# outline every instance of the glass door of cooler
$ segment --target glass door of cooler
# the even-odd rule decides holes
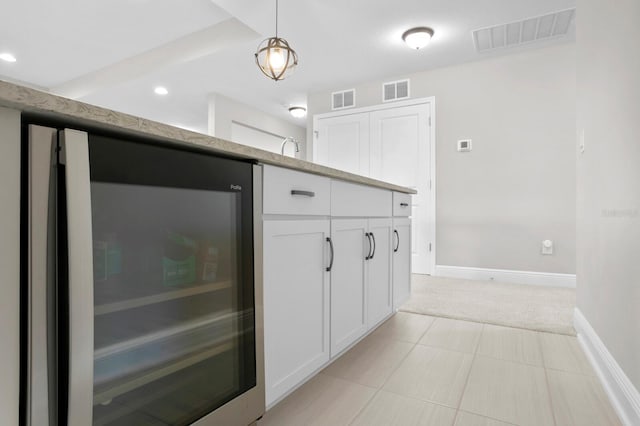
[[[256,353],[253,268],[252,168],[250,164],[187,151],[89,135],[91,211],[93,244],[94,353],[93,362],[93,425],[187,425],[201,418],[256,385]]]

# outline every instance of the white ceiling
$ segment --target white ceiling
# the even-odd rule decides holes
[[[304,120],[290,118],[286,110],[289,105],[305,104],[307,93],[330,89],[348,88],[359,82],[397,77],[413,72],[517,52],[523,49],[564,42],[575,39],[574,24],[567,37],[489,53],[476,53],[471,34],[476,29],[522,19],[576,6],[574,0],[374,0],[280,0],[279,32],[299,54],[300,64],[295,73],[284,81],[274,82],[263,76],[254,63],[253,54],[259,42],[274,33],[275,0],[13,0],[3,6],[3,16],[12,16],[0,26],[0,52],[11,51],[19,60],[15,63],[0,62],[0,77],[44,88],[91,103],[204,132],[207,128],[207,98],[209,93],[219,93],[304,126]],[[425,50],[413,51],[404,46],[400,38],[403,31],[414,26],[429,26],[435,29],[434,40]],[[163,98],[155,95],[152,89],[158,85],[166,86],[171,93]]]

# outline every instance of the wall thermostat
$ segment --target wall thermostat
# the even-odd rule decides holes
[[[470,139],[467,139],[463,140],[459,140],[457,143],[457,150],[460,152],[467,152],[471,151],[472,147],[472,140]]]

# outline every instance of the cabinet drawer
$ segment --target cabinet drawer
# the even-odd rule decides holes
[[[411,200],[411,194],[402,193],[398,192],[393,192],[393,217],[407,217],[411,216],[412,207]]]
[[[272,166],[264,165],[263,172],[263,214],[272,214],[311,215],[321,215],[328,216],[330,212],[330,192],[331,186],[329,178]]]
[[[387,190],[360,185],[345,182],[337,180],[332,180],[331,185],[331,215],[341,217],[391,217],[392,213],[392,192]]]

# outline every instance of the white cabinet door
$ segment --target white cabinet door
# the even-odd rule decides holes
[[[405,303],[409,297],[411,292],[411,220],[407,218],[393,218],[393,225],[394,232],[393,245],[393,260],[392,264],[393,268],[393,301],[395,310],[399,309],[401,305]]]
[[[334,261],[331,273],[331,357],[335,356],[364,334],[367,330],[366,305],[366,298],[367,294],[365,260],[370,250],[367,236],[367,219],[339,219],[331,221],[331,237],[334,248]]]
[[[368,219],[369,231],[373,244],[372,256],[367,262],[368,268],[367,309],[368,329],[372,328],[387,317],[392,313],[392,273],[391,269],[392,229],[392,219],[387,218],[383,219]]]
[[[265,221],[263,230],[264,242],[264,307],[266,404],[270,405],[329,360],[329,273],[326,269],[329,262],[329,249],[327,239],[330,234],[330,220],[277,221]]]
[[[430,158],[430,103],[416,105],[375,111],[370,114],[371,133],[370,131],[371,177],[403,186],[416,189],[418,193],[412,197],[412,216],[414,220],[414,236],[413,272],[431,274],[432,256],[429,244],[434,241],[430,231],[429,205],[431,197],[431,189],[429,184],[431,159]]]
[[[366,176],[369,176],[369,113],[359,113],[335,117],[318,119],[314,131],[315,138],[314,143],[314,162],[330,167]]]

